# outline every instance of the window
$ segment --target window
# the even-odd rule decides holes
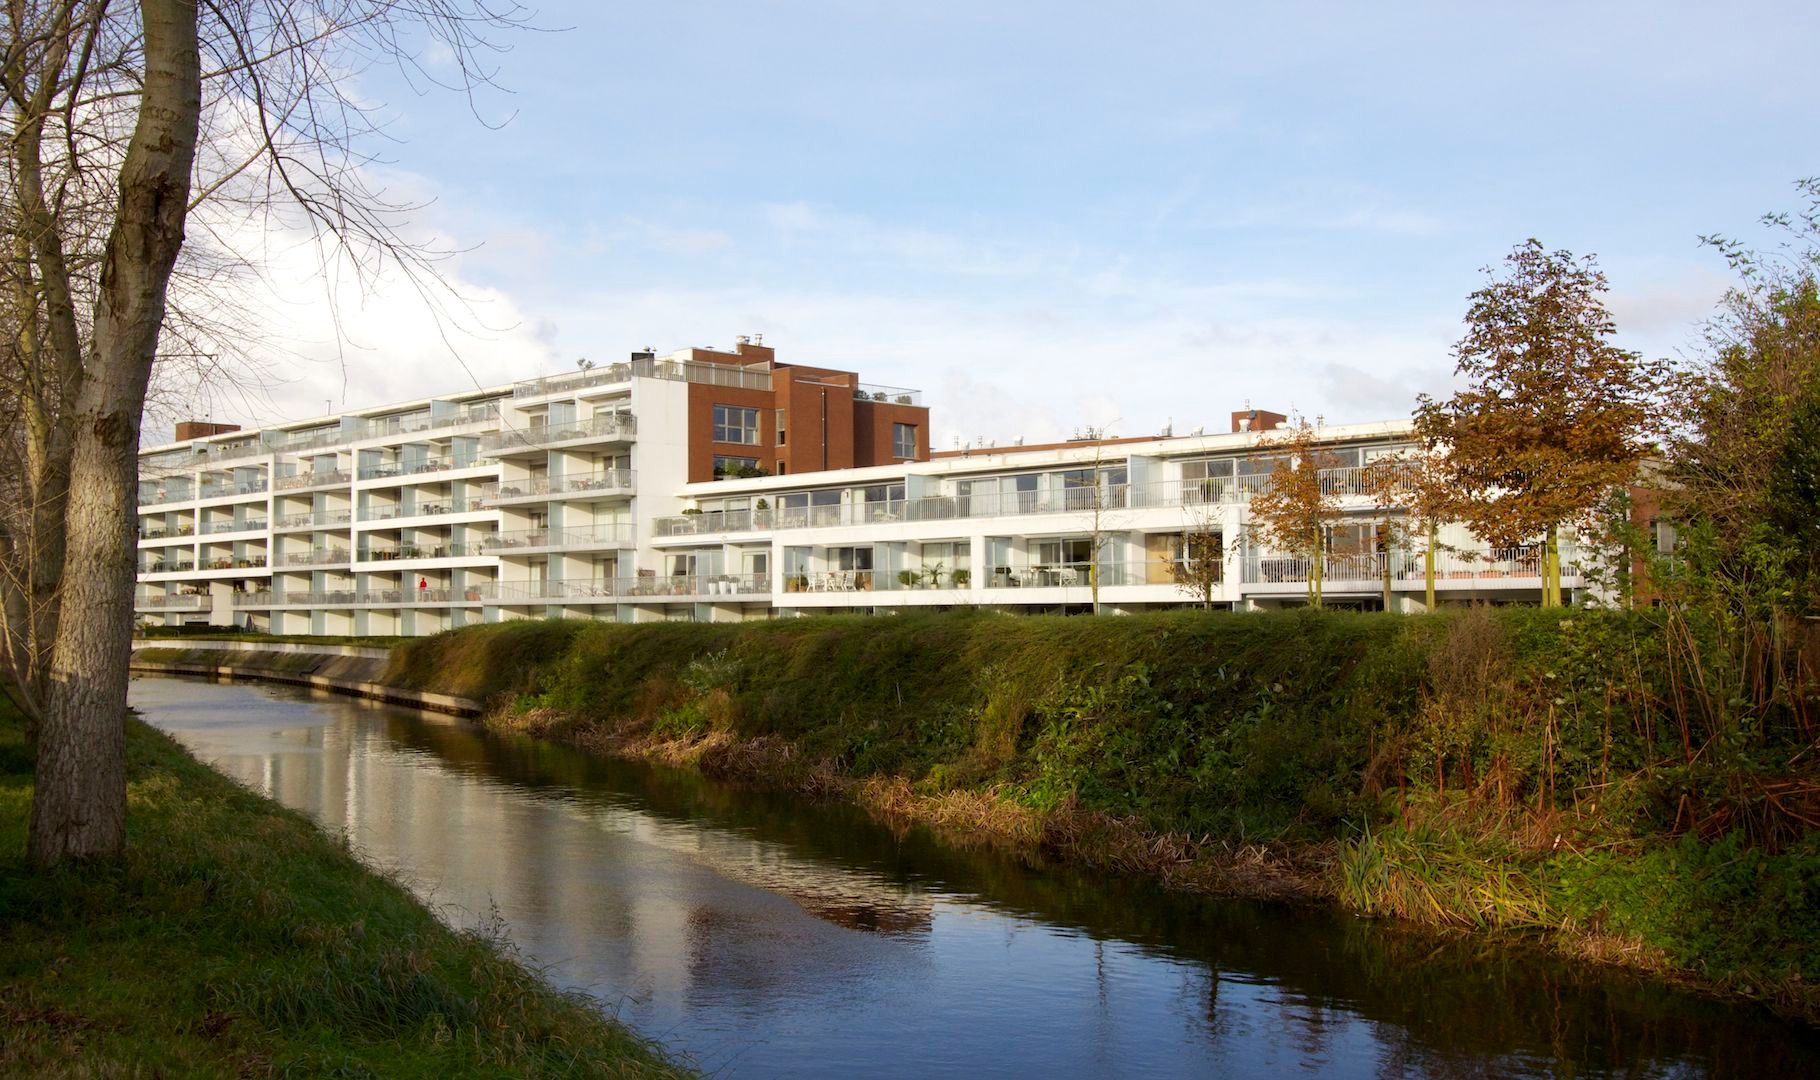
[[[713,474],[716,479],[727,478],[737,478],[766,475],[760,467],[758,458],[720,455],[713,457]]]
[[[714,405],[713,410],[713,440],[717,442],[755,445],[759,445],[758,409],[723,405]]]
[[[902,423],[893,423],[893,455],[900,458],[915,458],[917,451],[917,425]]]
[[[776,446],[784,446],[787,440],[786,421],[786,410],[781,408],[776,410]]]
[[[781,458],[777,460],[776,474],[781,476],[787,474],[787,462]]]

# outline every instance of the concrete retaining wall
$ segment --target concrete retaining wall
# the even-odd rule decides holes
[[[383,672],[388,652],[384,649],[361,650],[378,656],[306,651],[308,647],[271,648],[282,643],[240,642],[213,642],[174,647],[188,655],[176,660],[148,657],[142,649],[134,652],[130,667],[136,673],[224,677],[284,683],[375,699],[411,707],[466,716],[479,716],[484,710],[479,702],[463,697],[388,687],[372,678]],[[235,662],[234,652],[282,652],[318,663],[282,668]],[[147,648],[168,648],[155,640],[135,643]],[[216,649],[227,645],[268,646],[249,649]]]

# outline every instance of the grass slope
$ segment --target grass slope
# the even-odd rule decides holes
[[[1684,638],[1671,638],[1649,613],[1481,609],[1422,617],[1300,612],[1242,614],[1172,613],[1111,618],[1013,618],[984,613],[818,618],[742,624],[609,624],[530,620],[467,628],[397,646],[383,682],[490,702],[493,722],[589,746],[691,761],[712,772],[848,794],[894,813],[1012,838],[1106,865],[1161,873],[1179,884],[1269,895],[1298,892],[1334,897],[1357,911],[1458,927],[1539,929],[1575,951],[1687,977],[1820,1018],[1820,994],[1805,978],[1820,969],[1820,835],[1806,825],[1820,809],[1809,717],[1820,714],[1820,686],[1796,682],[1773,708],[1738,710],[1689,680]]]
[[[27,1076],[678,1076],[654,1051],[581,999],[557,993],[483,935],[451,931],[398,885],[369,870],[310,821],[245,790],[188,756],[172,739],[129,720],[129,850],[123,861],[36,872],[23,859],[31,790],[31,762],[17,714],[0,711],[0,1074]]]

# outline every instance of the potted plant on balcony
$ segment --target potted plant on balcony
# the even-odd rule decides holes
[[[943,563],[937,562],[924,568],[923,575],[926,579],[928,588],[939,588],[941,583],[943,573],[945,568]]]
[[[921,577],[917,571],[905,568],[898,571],[896,576],[901,587],[905,589],[912,589],[917,587]]]

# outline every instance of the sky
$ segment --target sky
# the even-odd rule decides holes
[[[924,390],[936,445],[1062,438],[1089,424],[1123,435],[1226,429],[1226,414],[1247,404],[1343,423],[1407,416],[1418,392],[1446,393],[1466,299],[1484,269],[1528,237],[1600,259],[1623,344],[1655,356],[1689,352],[1729,277],[1702,233],[1760,238],[1759,215],[1794,206],[1794,180],[1820,172],[1820,83],[1809,71],[1820,11],[1813,3],[1424,5],[1161,3],[624,3],[551,1],[537,6],[539,31],[500,36],[497,83],[472,101],[377,68],[360,73],[359,90],[387,117],[389,141],[374,172],[388,190],[426,201],[407,228],[462,251],[441,266],[460,303],[431,308],[399,274],[325,288],[307,244],[271,237],[268,385],[197,405],[217,419],[264,424],[574,369],[577,359],[612,362],[641,347],[730,346],[737,335],[761,333],[780,359],[857,370],[865,381]]]

